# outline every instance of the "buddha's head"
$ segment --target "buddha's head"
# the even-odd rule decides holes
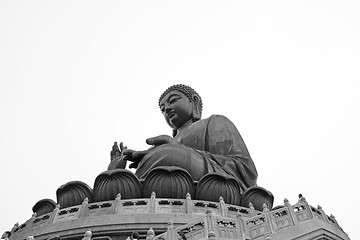
[[[198,121],[201,117],[202,109],[202,101],[200,96],[195,90],[188,86],[182,84],[179,84],[168,87],[159,98],[159,107],[163,114],[165,119],[168,124],[175,132],[185,124],[192,122]]]

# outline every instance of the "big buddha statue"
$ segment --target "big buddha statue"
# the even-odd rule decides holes
[[[165,169],[174,168],[182,170],[189,174],[194,182],[198,184],[208,184],[217,185],[213,182],[231,182],[236,185],[237,190],[233,190],[240,194],[252,187],[256,186],[257,177],[258,175],[255,165],[239,132],[233,123],[227,117],[220,115],[211,115],[209,118],[201,119],[203,103],[200,95],[191,87],[182,84],[179,84],[168,87],[160,96],[158,104],[166,122],[172,128],[172,136],[167,135],[163,135],[147,138],[146,143],[152,146],[146,150],[133,150],[124,148],[121,142],[120,151],[115,144],[112,154],[112,161],[109,166],[109,170],[117,168],[125,168],[127,161],[130,162],[129,167],[136,168],[135,175],[140,179],[146,179],[149,174],[156,169]],[[205,191],[213,191],[212,187],[207,186]],[[235,202],[241,201],[236,198]],[[201,180],[205,178],[209,180]]]
[[[299,202],[292,206],[286,198],[283,205],[272,208],[273,196],[268,190],[257,185],[257,171],[244,142],[235,125],[226,117],[212,114],[209,118],[201,119],[202,103],[200,95],[189,86],[178,84],[167,88],[159,98],[159,106],[165,120],[172,130],[172,135],[163,135],[147,138],[146,142],[151,146],[146,150],[128,150],[123,143],[115,143],[110,154],[111,160],[107,170],[100,173],[96,178],[92,188],[82,181],[71,181],[60,186],[56,191],[57,201],[42,199],[34,205],[32,218],[20,225],[16,224],[10,233],[10,239],[80,239],[81,234],[86,239],[123,239],[131,234],[130,239],[144,239],[149,240],[166,239],[304,239],[310,237],[342,239],[349,239],[332,215],[327,216],[319,205],[317,209],[309,205],[303,196],[299,194]],[[136,168],[135,172],[129,170],[126,165],[130,168]]]

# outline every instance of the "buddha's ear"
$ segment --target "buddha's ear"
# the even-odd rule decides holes
[[[196,121],[201,119],[201,112],[199,104],[199,100],[198,96],[194,95],[192,97],[193,109],[192,113],[193,117],[193,120]]]

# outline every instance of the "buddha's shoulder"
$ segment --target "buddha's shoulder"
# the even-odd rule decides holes
[[[206,128],[210,131],[214,130],[215,131],[223,131],[224,133],[228,131],[232,132],[236,132],[237,131],[236,127],[233,122],[229,120],[226,116],[215,114],[203,120],[205,120],[204,125],[205,123],[207,127]]]
[[[205,120],[207,123],[208,121],[215,122],[231,122],[226,116],[217,114],[214,114],[209,117],[202,120]]]
[[[226,117],[222,115],[216,114],[214,114],[207,118],[202,119],[196,122],[192,125],[193,128],[206,127],[212,126],[214,125],[218,126],[225,125],[233,125],[233,123]]]

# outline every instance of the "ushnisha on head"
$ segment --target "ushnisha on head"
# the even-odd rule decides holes
[[[163,114],[165,119],[168,124],[173,130],[173,136],[175,136],[177,132],[185,126],[201,119],[202,107],[202,101],[200,96],[195,90],[188,86],[182,84],[178,84],[170,87],[166,89],[159,99],[159,105],[160,109]]]

